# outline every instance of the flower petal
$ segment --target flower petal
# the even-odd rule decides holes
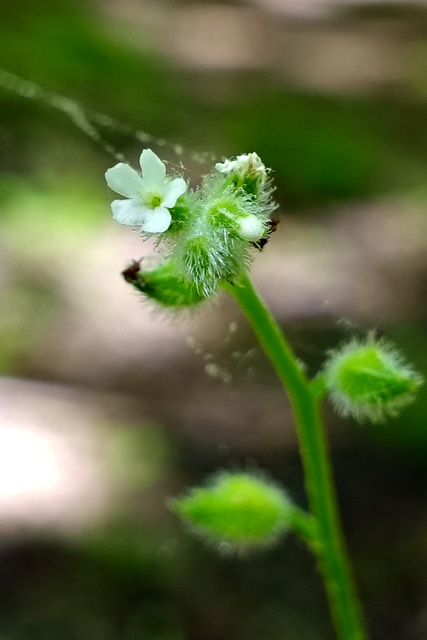
[[[155,209],[150,209],[146,218],[142,225],[142,230],[148,233],[160,233],[166,231],[169,227],[171,223],[172,218],[170,213],[168,209],[162,206]]]
[[[216,163],[215,165],[215,169],[220,172],[225,174],[229,173],[234,170],[235,167],[238,161],[234,160],[227,159],[222,163]]]
[[[143,187],[143,181],[140,175],[132,168],[128,164],[120,163],[106,171],[105,176],[107,184],[112,190],[119,194],[129,198],[136,197]]]
[[[140,163],[143,176],[144,190],[149,190],[153,189],[163,191],[164,183],[166,175],[166,169],[165,165],[155,153],[150,149],[144,149],[140,157]]]
[[[175,178],[164,186],[163,193],[163,200],[162,202],[163,206],[170,208],[175,206],[178,197],[182,195],[187,189],[187,185],[186,181],[182,178]]]
[[[111,207],[114,219],[121,224],[129,226],[138,226],[143,224],[152,210],[145,206],[138,200],[125,199],[127,200],[116,200],[111,203]]]
[[[242,238],[251,242],[256,242],[261,239],[265,232],[265,224],[253,214],[247,215],[249,216],[242,217],[237,220],[238,224],[238,232],[241,237]]]

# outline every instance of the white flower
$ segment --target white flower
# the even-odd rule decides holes
[[[166,166],[151,149],[145,149],[140,156],[140,164],[142,172],[142,177],[132,168],[128,164],[120,163],[109,169],[105,174],[107,185],[114,191],[127,198],[123,200],[114,200],[111,204],[114,219],[121,224],[139,227],[143,231],[149,233],[161,233],[168,229],[172,220],[169,209],[174,207],[178,198],[187,190],[187,184],[183,178],[166,179]]]
[[[238,232],[241,238],[253,242],[260,240],[263,236],[265,232],[265,224],[253,214],[249,214],[248,216],[240,217],[237,222],[238,222]]]
[[[264,180],[267,176],[266,169],[259,156],[254,152],[237,156],[235,160],[226,159],[224,163],[216,163],[215,167],[217,171],[226,174],[233,172],[242,177],[247,174],[255,174],[259,176]]]

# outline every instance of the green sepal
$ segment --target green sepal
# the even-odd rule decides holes
[[[183,279],[176,275],[174,262],[170,261],[163,262],[156,267],[150,270],[141,269],[141,262],[135,261],[126,269],[122,273],[124,279],[147,297],[168,308],[179,308],[190,307],[206,300],[207,296],[198,290],[194,284],[190,283],[186,283]]]

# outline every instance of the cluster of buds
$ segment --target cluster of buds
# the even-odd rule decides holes
[[[165,165],[152,150],[146,149],[140,155],[141,174],[122,162],[105,172],[108,187],[126,198],[112,202],[113,217],[118,222],[135,228],[145,236],[157,235],[158,244],[164,251],[161,259],[154,269],[146,270],[134,262],[124,273],[125,279],[148,297],[167,307],[181,308],[193,305],[210,297],[223,282],[235,282],[247,271],[254,247],[262,248],[272,229],[271,215],[276,207],[272,199],[272,189],[268,171],[256,153],[245,154],[216,165],[196,190],[190,190],[183,176],[167,177]]]

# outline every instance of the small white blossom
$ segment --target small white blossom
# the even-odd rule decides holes
[[[126,198],[122,200],[114,200],[111,204],[114,219],[121,224],[138,227],[146,233],[160,233],[166,231],[170,226],[172,219],[169,209],[174,207],[178,198],[187,190],[187,184],[183,178],[167,179],[165,165],[151,149],[145,149],[140,156],[141,175],[127,164],[120,163],[107,170],[105,176],[107,184],[112,190]]]
[[[265,226],[262,221],[252,214],[238,218],[238,232],[241,238],[247,240],[251,242],[255,242],[261,239],[265,232]]]
[[[247,174],[254,174],[259,176],[264,180],[267,176],[266,168],[258,155],[254,152],[251,153],[240,155],[233,160],[228,159],[221,163],[216,163],[215,168],[221,173],[227,174],[232,172],[237,174],[242,177]]]

